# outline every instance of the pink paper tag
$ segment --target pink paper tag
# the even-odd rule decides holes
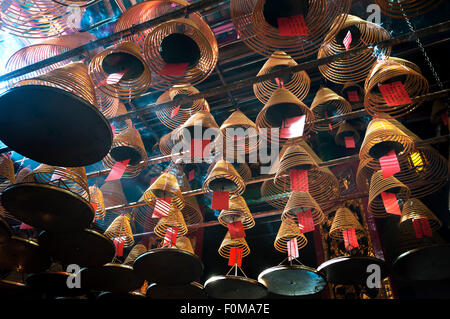
[[[382,192],[381,195],[382,199],[386,212],[392,214],[401,216],[401,211],[395,194],[394,193]]]
[[[108,181],[119,180],[123,175],[125,171],[130,160],[131,159],[127,159],[127,160],[120,162],[116,162],[113,167],[111,171],[105,181],[105,182]]]
[[[287,242],[288,257],[288,261],[290,261],[299,257],[298,244],[297,237],[295,237],[291,239]]]
[[[171,247],[175,246],[177,241],[178,227],[171,227],[166,230],[166,232],[163,244],[164,247],[168,246]]]
[[[343,43],[345,47],[346,51],[348,51],[352,42],[352,36],[350,30],[349,30],[345,38],[344,37]]]
[[[293,138],[303,136],[304,127],[306,118],[306,116],[304,115],[296,117],[290,118],[283,120],[280,132],[280,138]]]
[[[33,229],[33,227],[27,224],[23,223],[22,224],[21,222],[20,229],[24,230],[22,229]]]
[[[279,34],[282,36],[308,36],[308,29],[303,15],[300,14],[295,16],[287,17],[280,17],[277,19],[278,25]]]
[[[388,106],[395,106],[404,105],[412,103],[412,101],[407,92],[402,82],[398,81],[392,83],[379,85],[379,89]]]
[[[96,86],[99,87],[107,85],[113,85],[118,83],[128,71],[128,69],[127,68],[126,70],[116,73],[111,74],[106,77],[106,79],[105,79]]]
[[[195,171],[193,168],[189,173],[189,181],[192,181],[195,177]]]
[[[189,63],[185,62],[187,63],[167,64],[165,64],[158,74],[159,75],[167,75],[180,76],[184,76]]]
[[[357,147],[355,145],[355,141],[353,136],[346,136],[344,137],[345,143],[346,148],[353,148]]]
[[[389,153],[384,156],[380,157],[380,159],[379,160],[383,175],[383,178],[387,178],[401,171],[400,166],[398,162],[398,160],[394,150],[391,150]]]
[[[311,211],[310,209],[303,212],[301,212],[297,213],[297,218],[301,234],[302,233],[306,233],[312,231],[315,229],[314,220],[313,220]]]
[[[180,109],[180,106],[182,105],[178,105],[175,109],[172,110],[171,114],[171,118],[172,118],[177,115]]]
[[[359,246],[359,242],[358,244],[356,233],[354,228],[350,228],[342,231],[342,235],[343,234],[345,248],[349,251]]]

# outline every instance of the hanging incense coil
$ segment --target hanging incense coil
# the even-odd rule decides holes
[[[440,4],[444,2],[443,0],[403,0],[398,2],[387,0],[375,0],[375,3],[379,5],[383,14],[392,18],[404,19],[406,17],[410,18],[422,15],[437,8]]]
[[[40,183],[54,185],[59,187],[70,191],[77,194],[82,197],[89,202],[90,200],[90,195],[86,172],[84,167],[58,167],[42,164],[32,171],[33,177],[36,183]]]
[[[283,88],[279,88],[273,92],[273,93],[269,100],[265,105],[258,115],[256,120],[256,124],[260,132],[260,139],[266,138],[269,142],[272,138],[272,133],[263,131],[260,129],[265,128],[269,129],[276,128],[281,128],[284,120],[294,117],[306,115],[303,135],[306,135],[313,127],[312,121],[314,121],[314,115],[312,111],[292,93],[288,90]],[[280,142],[283,142],[287,140],[286,138],[280,138]]]
[[[341,96],[345,98],[349,103],[355,103],[362,102],[364,99],[364,90],[362,86],[357,83],[351,82],[345,82],[340,92]],[[358,101],[351,101],[351,100],[348,93],[352,91],[356,92],[358,97]]]
[[[348,15],[345,20],[344,24],[341,23],[342,17],[337,18],[337,25],[333,24],[318,53],[318,59],[322,59],[327,57],[346,52],[347,50],[343,42],[349,33],[351,37],[351,43],[349,46],[349,50],[364,48],[371,44],[376,43],[390,39],[389,33],[377,24],[366,21],[352,15]],[[360,82],[365,80],[374,63],[376,63],[378,56],[389,57],[391,51],[391,47],[383,47],[380,52],[374,54],[373,49],[369,48],[355,55],[333,62],[319,66],[320,73],[328,80],[334,83],[341,84],[348,82]]]
[[[295,221],[290,219],[287,219],[282,221],[275,240],[274,245],[275,249],[280,252],[284,253],[288,252],[288,243],[292,238],[297,238],[297,245],[299,250],[305,247],[308,243],[307,239],[304,234],[301,233],[298,225]]]
[[[390,58],[376,63],[370,72],[370,76],[366,79],[364,87],[365,91],[365,97],[364,104],[365,108],[370,115],[384,117],[388,115],[394,118],[403,116],[411,112],[421,105],[424,101],[412,101],[411,103],[394,106],[389,106],[379,90],[380,85],[398,82],[402,83],[408,96],[411,98],[429,93],[429,84],[426,78],[422,75],[419,67],[413,63],[399,58]]]
[[[205,195],[207,195],[213,192],[230,192],[231,197],[238,196],[243,194],[245,190],[245,183],[241,177],[237,172],[231,163],[224,160],[220,160],[216,162],[216,163],[203,184],[203,191]]]
[[[246,182],[251,179],[252,175],[252,173],[250,167],[245,163],[235,163],[237,164],[233,164],[238,173],[244,181],[245,182]]]
[[[125,265],[132,266],[136,258],[143,254],[143,253],[147,252],[147,248],[142,244],[136,244],[131,250],[125,260],[123,264]]]
[[[130,127],[115,135],[113,141],[111,149],[107,156],[101,161],[106,168],[112,169],[116,162],[119,162],[130,159],[122,177],[127,178],[133,178],[140,174],[148,165],[148,157],[142,140],[138,130],[134,127]]]
[[[163,125],[171,129],[175,129],[183,124],[194,114],[199,111],[209,111],[210,110],[208,102],[203,97],[187,103],[180,103],[178,111],[174,110],[179,106],[161,107],[157,107],[155,111],[156,115]],[[175,85],[161,95],[159,97],[155,103],[156,105],[172,101],[176,101],[177,99],[182,98],[200,93],[196,88],[188,84],[183,85]]]
[[[95,185],[89,187],[90,197],[90,202],[96,204],[97,208],[96,206],[94,221],[101,220],[105,217],[106,211],[103,195],[101,190]]]
[[[275,184],[273,180],[264,181],[261,187],[261,196],[264,200],[266,202],[273,207],[277,209],[284,209],[287,202],[290,194],[290,190],[286,190],[282,187]]]
[[[369,195],[368,213],[378,218],[387,217],[391,215],[386,212],[380,193],[387,192],[396,194],[396,198],[401,203],[405,203],[410,197],[410,192],[409,188],[393,176],[384,179],[382,171],[378,171],[372,176],[370,184]]]
[[[162,173],[155,181],[144,193],[144,200],[149,207],[154,207],[156,200],[169,197],[171,198],[171,206],[178,208],[180,210],[184,208],[185,204],[183,196],[180,189],[179,185],[175,176],[169,173]]]
[[[114,126],[114,135],[120,134],[123,131],[133,126],[132,120],[129,118],[123,118],[125,119],[118,120],[114,120],[112,126]],[[128,112],[124,104],[120,100],[119,102],[116,114],[118,116],[125,114],[129,113]]]
[[[324,87],[319,89],[311,105],[311,111],[313,112],[316,119],[325,119],[329,117],[332,117],[346,114],[352,111],[352,107],[348,101],[331,90]],[[331,124],[332,129],[339,127],[342,123],[342,119],[333,119],[326,123],[315,123],[313,130],[316,131],[330,131],[329,124]]]
[[[244,229],[249,229],[255,226],[255,222],[253,217],[246,203],[244,197],[240,196],[229,199],[229,208],[226,210],[222,210],[219,216],[218,215],[218,220],[220,224],[226,227],[229,224],[234,222],[241,221]]]
[[[244,42],[248,46],[254,51],[268,57],[275,51],[282,50],[295,59],[306,57],[316,52],[323,41],[333,22],[339,26],[345,22],[346,14],[350,9],[351,1],[347,0],[342,1],[330,0],[313,0],[305,1],[300,4],[296,1],[249,0],[232,0],[230,3],[231,15],[235,28],[239,36]],[[278,27],[277,18],[283,17],[296,16],[302,14],[304,17],[308,32],[308,36],[281,36]]]
[[[337,209],[337,210],[333,219],[329,234],[330,237],[337,240],[344,240],[343,231],[350,229],[355,229],[355,231],[357,238],[362,237],[365,233],[364,229],[353,212],[349,209],[345,207],[341,207]]]
[[[176,84],[188,84],[195,85],[200,83],[206,79],[213,71],[218,61],[218,45],[214,33],[199,13],[191,13],[188,18],[178,18],[160,24],[154,28],[147,36],[145,40],[145,57],[151,70],[158,75],[155,79],[154,87],[161,90],[167,89]],[[183,75],[162,74],[161,72],[166,64],[179,64],[181,63],[188,63],[187,67]],[[183,54],[179,55],[182,50]]]
[[[245,238],[232,239],[228,231],[225,237],[222,242],[218,251],[219,255],[223,257],[228,259],[230,255],[230,250],[233,248],[242,248],[242,259],[250,254],[250,249],[245,239]]]
[[[96,55],[91,61],[89,65],[89,73],[96,87],[105,94],[122,99],[130,100],[140,96],[147,91],[151,83],[151,73],[145,61],[141,56],[138,46],[131,42],[122,42],[111,48],[105,50]],[[121,79],[114,84],[109,84],[109,79],[113,74]]]
[[[160,138],[159,145],[160,152],[164,155],[171,155],[174,144],[172,138],[172,132],[169,133],[164,135]]]
[[[297,220],[297,213],[306,211],[311,209],[311,215],[315,226],[324,223],[325,217],[322,210],[317,203],[311,196],[310,194],[305,192],[299,191],[293,191],[290,196],[282,215],[281,219],[284,220],[288,219]]]
[[[132,222],[136,222],[144,228],[144,231],[153,231],[154,227],[157,223],[158,219],[152,217],[153,213],[154,205],[154,203],[152,203],[153,206],[149,206],[147,205],[135,207],[132,209],[131,218]],[[144,194],[140,197],[139,202],[140,202],[144,201]]]
[[[195,127],[201,127],[203,133],[206,129],[212,130],[216,137],[219,132],[219,128],[214,118],[209,111],[202,110],[204,111],[199,111],[194,114],[181,126],[172,132],[174,140],[172,141],[179,141],[183,139],[186,129],[190,134],[190,139],[197,138],[201,138],[204,136],[200,137],[195,136],[194,131],[195,133]]]
[[[410,223],[415,219],[419,219],[426,218],[429,224],[432,231],[436,231],[442,227],[442,223],[429,208],[425,205],[419,200],[415,198],[410,198],[404,203],[402,211],[402,215],[399,223],[400,225]]]
[[[106,118],[110,118],[115,116],[118,115],[117,112],[119,108],[120,103],[119,99],[112,96],[107,95],[97,88],[95,88],[96,96],[97,97],[98,109]]]
[[[14,166],[14,164],[10,157],[4,156],[0,156],[0,191],[4,189],[7,186],[15,183]]]
[[[110,207],[122,205],[128,203],[121,184],[120,180],[112,180],[114,181],[109,181],[104,183],[100,188],[101,191],[103,195],[105,207]]]
[[[407,135],[399,126],[395,120],[375,118],[368,125],[364,139],[361,146],[359,155],[361,161],[369,159],[374,159],[378,162],[379,158],[386,155],[389,151],[394,150],[397,156],[409,153],[414,149],[414,142],[411,136]],[[367,165],[373,165],[375,161],[369,161]],[[371,168],[376,168],[373,166],[368,166]]]
[[[134,245],[134,239],[130,223],[130,217],[126,215],[118,215],[109,226],[104,233],[105,236],[113,240],[116,238],[123,238],[124,242],[124,247],[129,247]]]
[[[164,239],[167,229],[176,227],[178,228],[177,237],[185,236],[188,232],[188,229],[182,214],[180,210],[174,207],[170,209],[167,217],[161,217],[158,222],[154,228],[154,231],[157,236]]]
[[[301,102],[309,94],[311,80],[305,71],[300,71],[295,73],[284,76],[277,81],[283,81],[283,86],[296,96]],[[257,75],[260,76],[291,67],[298,65],[291,57],[284,52],[280,51],[276,51],[271,55]],[[278,84],[276,79],[275,79],[253,84],[254,94],[261,103],[265,104],[273,93],[280,85]]]
[[[177,239],[175,246],[176,248],[184,250],[189,252],[193,254],[195,254],[192,245],[191,240],[187,237],[183,236],[178,238]]]
[[[339,127],[339,128],[335,136],[335,142],[336,144],[341,146],[345,146],[345,137],[352,137],[356,144],[358,143],[360,139],[360,135],[358,131],[350,124],[346,121],[344,121]]]
[[[100,1],[101,0],[51,0],[65,6],[72,6],[85,7],[93,4]]]

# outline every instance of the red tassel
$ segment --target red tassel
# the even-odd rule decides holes
[[[217,210],[227,210],[229,207],[229,192],[213,192],[212,200],[212,204],[211,208]]]
[[[356,233],[354,228],[349,228],[347,229],[342,231],[342,232],[344,239],[345,248],[350,251],[351,250],[355,248],[359,247],[358,241],[357,240]]]
[[[289,240],[287,244],[288,256],[288,261],[290,261],[294,259],[299,257],[298,244],[297,237],[295,237],[290,240]]]
[[[233,266],[236,265],[240,267],[242,266],[242,262],[243,250],[242,248],[231,247],[230,252],[228,264],[229,266]]]
[[[297,218],[301,233],[306,233],[312,231],[314,231],[315,228],[314,223],[314,219],[313,221],[311,210],[305,210],[307,211],[297,213]]]
[[[245,231],[243,227],[243,225],[241,221],[235,221],[237,222],[230,223],[227,225],[231,239],[234,239],[245,238]]]
[[[296,191],[310,192],[309,191],[308,174],[308,170],[296,169],[290,169],[289,174],[290,172],[290,178],[291,190]]]

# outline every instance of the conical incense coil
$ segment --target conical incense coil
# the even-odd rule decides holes
[[[179,106],[161,107],[156,107],[155,113],[162,124],[173,130],[184,124],[192,115],[199,111],[205,110],[209,112],[210,108],[208,102],[203,98],[192,101],[193,102],[181,103]],[[176,101],[177,99],[182,98],[200,93],[196,88],[188,84],[184,85],[175,85],[161,95],[159,97],[155,103],[156,105],[172,101]],[[178,111],[174,110],[179,107]]]
[[[365,108],[370,115],[384,117],[388,115],[394,118],[403,116],[411,112],[421,105],[424,101],[413,101],[409,103],[396,106],[389,106],[380,91],[379,86],[385,84],[393,83],[398,81],[402,83],[409,97],[412,98],[426,94],[429,90],[429,84],[427,80],[421,73],[420,69],[411,62],[396,58],[389,58],[374,65],[370,72],[370,76],[366,79],[364,87],[365,91],[365,97],[364,104]]]
[[[110,152],[108,154],[102,161],[103,165],[107,168],[112,168],[116,162],[120,162],[128,159],[130,160],[123,175],[124,178],[133,178],[140,174],[148,165],[148,156],[138,130],[134,127],[130,127],[115,135],[113,141]]]
[[[346,114],[352,111],[352,107],[348,101],[331,90],[324,87],[319,89],[313,101],[311,106],[311,110],[314,114],[315,119],[325,119],[329,117],[337,116]],[[342,123],[341,118],[336,120],[331,120],[328,122],[315,124],[313,130],[316,131],[330,131],[329,124],[331,124],[332,129],[339,127]]]
[[[136,244],[131,250],[125,260],[123,264],[125,265],[132,266],[137,257],[138,257],[147,251],[147,248],[142,244]]]
[[[96,87],[105,94],[111,96],[129,100],[138,97],[147,91],[151,84],[152,79],[150,71],[146,63],[140,54],[138,46],[131,42],[122,42],[111,48],[105,50],[96,55],[91,61],[89,65],[89,73]],[[108,78],[113,75],[121,79],[110,82]]]
[[[129,118],[125,118],[123,119],[117,120],[113,120],[112,124],[113,128],[114,135],[120,134],[123,131],[133,126],[132,120]],[[128,112],[124,104],[119,100],[116,116],[122,115],[128,113]]]
[[[233,248],[241,248],[242,250],[242,259],[250,254],[250,249],[245,239],[245,238],[232,239],[228,231],[225,237],[222,242],[218,251],[219,255],[227,259],[230,257],[230,250]]]
[[[297,220],[297,214],[300,212],[304,212],[310,210],[314,225],[319,225],[323,223],[325,218],[322,210],[317,203],[311,196],[310,194],[305,192],[299,191],[293,191],[290,196],[282,215],[281,219],[284,220],[288,219]]]
[[[95,88],[96,95],[97,99],[98,109],[106,118],[110,118],[115,116],[118,115],[117,112],[119,108],[120,103],[119,99],[112,96],[107,95],[97,88]]]
[[[411,223],[415,219],[423,219],[423,218],[427,219],[429,224],[432,231],[436,231],[442,227],[442,223],[429,208],[425,205],[419,200],[415,198],[410,198],[404,203],[402,211],[402,215],[399,223],[402,224]]]
[[[160,152],[164,155],[171,155],[174,144],[172,138],[172,132],[169,133],[164,135],[160,138],[159,145]]]
[[[14,168],[14,164],[12,160],[8,157],[3,155],[4,156],[0,156],[0,191],[10,184],[14,184],[15,182]]]
[[[93,203],[97,205],[95,212],[94,221],[101,220],[105,217],[106,212],[105,205],[102,192],[96,185],[89,187],[90,196],[90,200],[92,204]]]
[[[128,203],[121,184],[120,180],[112,180],[114,181],[109,181],[104,183],[100,188],[102,192],[104,200],[105,206],[108,207],[116,206],[126,204]]]
[[[177,238],[185,235],[188,233],[188,229],[182,214],[180,210],[176,208],[171,208],[169,212],[167,217],[161,217],[158,222],[154,228],[154,231],[157,236],[161,238],[164,238],[168,229],[176,227],[178,228],[177,234]]]
[[[144,205],[145,206],[133,207],[131,215],[131,219],[133,223],[135,222],[142,226],[144,229],[144,231],[153,231],[154,228],[158,221],[158,219],[152,217],[153,214],[154,204],[153,202],[152,206]],[[140,197],[139,202],[145,201],[144,200],[144,194]]]
[[[173,141],[180,141],[185,133],[185,129],[189,131],[191,139],[196,138],[202,138],[203,136],[199,137],[195,136],[195,127],[201,127],[201,133],[207,129],[212,129],[215,133],[219,133],[219,128],[214,118],[209,111],[199,111],[194,114],[181,126],[172,132]]]
[[[104,233],[105,236],[113,240],[116,238],[123,239],[124,241],[124,247],[129,247],[134,245],[134,239],[130,223],[130,217],[126,215],[118,215],[109,226]]]
[[[245,0],[232,0],[230,3],[231,15],[233,23],[237,32],[246,45],[250,47],[253,51],[268,57],[275,51],[282,50],[295,59],[306,57],[316,52],[322,43],[333,22],[336,18],[341,19],[339,25],[345,22],[345,13],[350,11],[351,0],[316,0],[304,1],[300,4],[296,1]],[[278,27],[277,18],[300,15],[302,14],[306,23],[308,32],[308,36],[281,36]]]
[[[282,85],[297,97],[301,101],[309,94],[311,80],[305,71],[300,71],[295,73],[287,75],[278,80],[283,82]],[[285,53],[280,51],[276,51],[271,55],[257,75],[260,76],[287,68],[295,66],[298,64],[290,56]],[[266,104],[273,92],[282,84],[278,84],[276,79],[275,79],[253,84],[253,89],[255,95],[261,103]]]
[[[184,250],[189,252],[193,254],[195,254],[192,245],[191,240],[187,237],[183,236],[179,238],[178,237],[175,246],[176,248]]]
[[[223,226],[227,227],[227,225],[234,222],[241,221],[244,229],[249,229],[255,226],[255,222],[253,216],[250,211],[246,203],[244,198],[240,196],[229,199],[229,208],[226,210],[222,210],[219,216],[218,215],[218,220]]]
[[[154,28],[147,36],[145,40],[145,57],[151,70],[156,74],[154,87],[163,90],[177,84],[188,84],[195,85],[200,83],[206,79],[213,71],[218,61],[218,45],[214,33],[199,13],[191,13],[188,18],[178,18],[160,24]],[[179,63],[188,63],[186,70],[183,75],[172,75],[160,73],[166,64],[177,64]],[[182,55],[180,55],[180,50],[184,50]]]
[[[167,173],[162,173],[150,186],[144,193],[144,199],[147,205],[154,208],[157,199],[161,199],[171,197],[171,206],[181,209],[185,206],[184,200],[179,186],[177,180],[173,174]]]
[[[90,201],[90,195],[86,172],[84,167],[73,167],[69,168],[65,167],[59,167],[42,164],[33,170],[33,176],[35,181],[39,183],[48,184],[54,185],[59,187],[70,191],[77,194],[85,199],[85,200]]]
[[[382,171],[378,171],[372,176],[370,184],[369,195],[368,213],[376,217],[387,217],[391,215],[386,212],[384,204],[381,195],[383,192],[394,193],[398,202],[405,203],[410,196],[410,192],[409,188],[393,176],[387,178],[383,178]],[[401,204],[399,204],[399,205],[401,209]]]
[[[259,129],[264,128],[270,129],[273,128],[281,128],[284,120],[295,117],[306,115],[303,135],[307,135],[314,125],[310,122],[314,121],[314,115],[312,111],[292,93],[288,89],[280,88],[275,90],[270,98],[258,115],[256,120],[256,124]],[[264,133],[264,132],[260,130],[260,139],[267,138],[269,142],[273,138],[271,132]],[[286,141],[286,138],[280,138],[280,141]]]
[[[363,236],[365,233],[364,229],[353,212],[349,209],[345,207],[341,207],[337,209],[337,210],[333,219],[329,234],[330,237],[337,240],[344,240],[343,231],[350,229],[355,229],[356,236],[359,238]]]
[[[261,196],[264,200],[266,202],[273,207],[279,209],[284,209],[287,202],[290,194],[290,190],[285,190],[284,188],[277,185],[272,180],[264,181],[261,187]]]
[[[190,225],[202,223],[204,219],[203,215],[198,203],[196,196],[189,196],[185,198],[185,207],[181,211],[183,215],[185,221],[187,225]],[[185,174],[181,179],[180,190],[184,192],[192,191],[188,180]]]
[[[356,145],[358,143],[360,139],[360,135],[358,131],[350,124],[346,121],[344,121],[339,127],[339,128],[335,136],[335,140],[336,144],[341,146],[345,146],[345,137],[352,137]]]
[[[290,219],[287,219],[282,221],[275,240],[274,245],[275,249],[280,252],[284,253],[288,252],[288,242],[294,238],[297,238],[297,245],[299,250],[303,248],[307,245],[308,241],[304,234],[301,233],[298,225],[295,221]]]
[[[425,14],[426,13],[433,10],[445,1],[441,0],[403,0],[398,2],[387,0],[375,0],[373,1],[381,7],[381,12],[385,15],[394,18],[403,19],[406,17],[410,18]]]
[[[239,175],[235,169],[232,164],[224,160],[219,160],[214,166],[203,184],[203,190],[206,195],[213,192],[228,192],[234,196],[238,195],[242,195],[245,190],[245,184],[243,180]]]
[[[319,50],[317,59],[321,59],[348,51],[343,43],[350,31],[351,39],[351,43],[349,46],[349,50],[364,48],[369,44],[376,43],[390,39],[389,33],[379,25],[363,20],[358,17],[352,15],[348,15],[344,24],[341,24],[341,17],[336,18],[338,25],[333,24],[328,35],[323,42],[325,43]],[[328,80],[334,83],[341,84],[348,82],[360,82],[365,80],[374,63],[376,63],[378,56],[389,57],[391,51],[391,47],[383,47],[376,55],[370,47],[355,55],[333,62],[319,66],[320,73]]]
[[[366,131],[365,137],[362,143],[359,154],[361,161],[368,159],[374,159],[378,161],[380,157],[385,156],[389,151],[394,150],[397,156],[409,153],[414,149],[414,141],[411,136],[407,135],[404,131],[400,129],[395,120],[384,119],[378,118],[374,118],[369,124]],[[371,160],[368,165],[373,164]],[[375,167],[371,166],[369,167],[373,168]]]

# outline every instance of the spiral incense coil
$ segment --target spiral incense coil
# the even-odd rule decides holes
[[[131,214],[131,219],[133,223],[137,223],[143,227],[145,232],[146,231],[153,231],[154,228],[158,221],[158,219],[152,217],[153,213],[154,205],[156,204],[152,203],[152,206],[147,205],[136,207],[133,208]],[[140,197],[139,202],[145,201],[144,200],[144,194]]]
[[[89,73],[96,87],[107,95],[124,99],[130,100],[138,97],[146,92],[150,86],[152,78],[151,73],[140,53],[138,46],[131,42],[123,42],[116,45],[112,48],[107,49],[101,52],[92,59],[89,65]],[[120,74],[125,72],[119,81],[114,84],[108,84],[108,78],[113,74]]]
[[[136,258],[143,254],[143,253],[147,252],[147,248],[142,244],[136,244],[131,250],[125,260],[123,264],[125,265],[132,266]]]
[[[399,156],[409,153],[414,150],[414,141],[412,137],[408,135],[398,126],[396,121],[387,119],[378,118],[374,118],[369,124],[366,131],[365,137],[362,143],[359,154],[360,160],[363,161],[368,159],[377,161],[369,161],[368,164],[370,168],[375,168],[373,165],[378,161],[380,157],[384,156],[393,149],[398,157]]]
[[[59,187],[70,191],[77,194],[82,197],[89,202],[90,200],[90,195],[86,172],[84,167],[73,167],[69,168],[63,167],[58,167],[42,164],[32,171],[33,176],[35,181],[39,183],[54,185]]]
[[[241,177],[237,172],[231,163],[224,160],[220,160],[216,162],[216,163],[203,184],[203,190],[204,194],[208,196],[213,192],[229,192],[231,197],[238,196],[242,195],[245,190],[245,183]]]
[[[130,223],[130,217],[126,215],[118,215],[109,226],[104,233],[105,236],[113,240],[116,238],[120,238],[124,237],[124,247],[130,247],[134,245],[134,239]]]
[[[102,163],[107,168],[112,168],[118,162],[130,159],[130,160],[123,175],[124,178],[133,178],[140,174],[148,165],[148,156],[138,130],[133,127],[129,127],[129,128],[115,135],[113,141],[111,149],[107,156],[103,158]]]
[[[245,182],[246,182],[251,179],[252,175],[252,173],[250,167],[245,163],[235,163],[237,164],[233,164],[238,173],[244,181]]]
[[[119,108],[120,101],[119,99],[112,96],[107,95],[97,88],[95,90],[98,105],[98,109],[106,118],[110,118],[116,116]]]
[[[325,218],[322,210],[317,203],[311,196],[310,194],[305,192],[299,191],[293,191],[290,196],[282,215],[281,219],[284,220],[288,219],[297,220],[297,213],[306,211],[311,209],[311,215],[315,226],[323,223]]]
[[[174,144],[172,138],[172,132],[169,133],[164,135],[160,138],[159,145],[159,147],[161,154],[166,155],[171,155]]]
[[[335,142],[336,144],[341,146],[345,146],[345,137],[353,137],[356,145],[358,143],[360,139],[360,135],[358,131],[350,124],[346,121],[344,121],[339,127],[339,128],[335,136]]]
[[[232,21],[239,36],[244,42],[248,46],[254,51],[268,57],[275,51],[281,50],[295,59],[306,57],[316,52],[323,41],[333,22],[339,26],[345,22],[346,14],[350,10],[351,0],[314,0],[304,1],[300,4],[296,1],[254,0],[232,0],[230,3]],[[308,31],[308,36],[281,36],[278,27],[277,18],[282,17],[294,16],[303,14]]]
[[[352,111],[352,107],[348,101],[331,90],[324,87],[319,89],[312,103],[311,108],[312,113],[313,111],[315,119],[325,119],[329,117],[332,117],[346,114]],[[315,124],[313,130],[316,131],[330,131],[329,124],[331,124],[332,129],[339,127],[342,123],[341,118],[336,120],[331,120],[326,123],[321,123]]]
[[[157,107],[155,111],[156,115],[163,125],[173,130],[184,124],[192,115],[199,111],[209,111],[210,110],[208,102],[205,99],[201,98],[191,102],[180,104],[179,109],[173,117],[172,114],[178,106],[164,107]],[[176,100],[188,96],[194,95],[200,93],[196,88],[187,84],[185,85],[176,85],[172,87],[167,91],[166,91],[160,96],[155,103],[156,105]]]
[[[404,0],[400,1],[380,0],[375,0],[375,3],[379,5],[383,14],[392,18],[404,19],[406,17],[410,18],[422,15],[438,7],[442,3],[445,1],[441,0]]]
[[[414,97],[423,95],[429,92],[429,84],[427,80],[421,73],[420,69],[414,64],[408,61],[396,58],[389,58],[374,65],[370,72],[370,76],[366,79],[364,87],[365,91],[365,97],[364,104],[365,108],[370,115],[385,117],[389,115],[394,118],[403,116],[411,112],[421,105],[424,101],[412,101],[412,103],[395,106],[388,106],[379,89],[380,85],[401,81],[409,97]]]
[[[51,0],[62,5],[67,6],[71,6],[86,7],[100,1],[101,0]]]
[[[261,196],[264,200],[266,202],[273,207],[277,209],[284,209],[287,202],[290,194],[290,190],[285,190],[281,187],[277,185],[272,180],[264,181],[261,187]]]
[[[376,217],[387,217],[391,215],[386,212],[381,195],[381,193],[386,192],[395,193],[398,201],[405,203],[410,197],[410,192],[409,188],[393,176],[387,178],[383,178],[382,171],[377,171],[379,172],[374,173],[371,179],[369,192],[369,196],[368,213]]]
[[[352,101],[351,102],[347,92],[353,91],[357,92],[359,102],[362,102],[364,98],[364,90],[362,86],[357,83],[351,82],[345,82],[340,92],[341,96],[342,96],[350,103],[356,103]]]
[[[319,49],[318,56],[318,60],[346,52],[347,50],[343,42],[349,31],[353,39],[348,49],[358,49],[367,47],[368,44],[376,43],[390,39],[389,33],[384,29],[378,25],[361,19],[352,15],[348,15],[343,25],[341,21],[342,17],[338,17],[335,24],[331,27],[330,32],[326,37],[324,41],[324,45]],[[343,84],[347,82],[360,82],[366,79],[369,72],[373,65],[377,60],[377,54],[385,57],[389,57],[391,51],[391,47],[383,47],[380,52],[374,53],[372,49],[368,48],[360,53],[337,61],[319,66],[320,73],[328,80],[337,84]]]
[[[274,244],[275,249],[280,252],[284,253],[288,252],[288,243],[292,238],[297,238],[297,245],[299,250],[303,248],[307,245],[308,241],[304,234],[301,233],[298,224],[294,220],[290,219],[286,219],[282,221],[282,222],[278,231]]]
[[[246,203],[244,197],[240,196],[229,199],[229,208],[226,210],[222,210],[219,216],[218,215],[218,220],[220,224],[226,227],[229,224],[234,222],[241,221],[244,229],[249,229],[255,226],[255,222],[253,217]]]
[[[337,240],[344,240],[343,231],[350,229],[355,229],[355,231],[357,238],[362,237],[365,233],[364,229],[353,212],[349,209],[345,207],[341,207],[337,209],[337,210],[333,219],[329,234],[330,237]]]
[[[101,220],[105,217],[106,211],[103,195],[101,190],[95,185],[89,187],[90,197],[91,204],[92,203],[96,203],[97,207],[95,212],[94,221]]]
[[[0,156],[0,191],[10,184],[14,184],[15,182],[14,168],[14,164],[12,160],[8,157],[3,155],[4,156]]]
[[[120,134],[122,132],[133,126],[131,119],[127,118],[118,121],[116,120],[113,121],[114,131],[114,135]],[[119,100],[116,116],[119,116],[128,113],[128,112],[124,104]]]
[[[161,238],[165,238],[166,232],[169,228],[178,227],[177,237],[185,236],[188,232],[188,229],[182,214],[180,210],[174,207],[170,209],[167,217],[161,217],[155,227],[154,226],[154,231],[157,236]]]
[[[228,231],[225,237],[222,242],[218,251],[219,255],[227,259],[230,257],[230,250],[233,248],[242,248],[242,259],[250,254],[250,249],[245,239],[245,238],[232,239]]]
[[[184,250],[189,252],[193,254],[195,254],[192,245],[191,240],[187,237],[183,236],[178,238],[177,239],[175,246],[176,248]]]
[[[194,135],[195,127],[202,127],[202,132],[207,129],[211,129],[215,132],[217,137],[219,130],[219,128],[214,118],[209,111],[202,110],[204,111],[199,111],[195,113],[181,126],[173,131],[172,134],[173,139],[172,142],[176,141],[180,141],[183,137],[185,130],[189,131],[191,139],[196,138],[201,138]]]
[[[188,18],[177,18],[161,24],[152,29],[145,39],[144,48],[145,59],[148,63],[151,70],[157,75],[153,86],[158,89],[164,90],[176,84],[188,84],[195,85],[200,83],[206,79],[213,71],[218,61],[218,45],[214,33],[199,13],[191,13]],[[160,73],[166,64],[177,64],[179,63],[189,63],[184,74],[185,75],[173,75]],[[180,50],[184,52],[180,56]]]
[[[258,129],[265,128],[269,129],[274,128],[281,128],[284,120],[304,115],[306,116],[303,135],[307,135],[313,127],[312,121],[314,121],[314,115],[312,111],[292,93],[288,90],[284,88],[279,88],[273,92],[273,93],[269,100],[257,116],[256,123]],[[272,139],[271,132],[264,132],[260,130],[260,140],[266,138],[269,142]],[[287,140],[286,138],[279,138],[280,142],[283,142]]]
[[[104,183],[100,188],[102,192],[104,200],[105,207],[111,207],[126,204],[128,203],[121,184],[120,180],[112,180],[114,181],[109,181]]]
[[[442,227],[442,223],[429,208],[425,205],[419,200],[415,198],[410,198],[404,203],[402,211],[402,215],[399,223],[401,224],[412,223],[412,219],[419,219],[426,218],[429,224],[432,231],[436,231]]]
[[[281,78],[284,87],[292,93],[301,101],[309,94],[311,80],[305,71],[300,71],[295,73],[287,75]],[[287,68],[295,66],[298,64],[288,55],[281,51],[276,51],[271,55],[257,75],[260,76]],[[273,92],[280,86],[275,79],[253,84],[254,94],[261,103],[266,104]]]
[[[150,186],[144,193],[144,200],[149,207],[154,207],[157,199],[161,199],[169,197],[172,198],[171,202],[171,206],[179,209],[180,210],[184,208],[185,204],[184,199],[179,186],[177,180],[173,174],[167,173],[162,173]]]

